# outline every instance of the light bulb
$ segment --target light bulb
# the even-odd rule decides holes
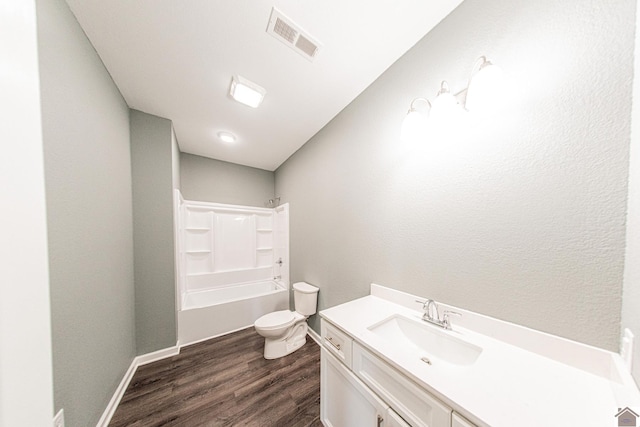
[[[401,129],[401,138],[404,143],[415,143],[426,137],[426,130],[427,118],[426,114],[420,112],[412,108],[404,118]]]
[[[454,96],[449,92],[445,92],[438,95],[432,103],[431,118],[434,122],[449,122],[459,113],[459,105]]]
[[[501,68],[487,61],[480,67],[479,71],[472,76],[467,92],[465,107],[468,111],[472,111],[482,109],[489,109],[494,107],[500,99],[500,90],[502,86],[502,72]]]
[[[440,89],[437,96],[432,104],[431,115],[431,121],[434,129],[441,131],[447,131],[458,124],[457,122],[459,115],[463,112],[454,95],[450,92],[448,83],[442,80]]]

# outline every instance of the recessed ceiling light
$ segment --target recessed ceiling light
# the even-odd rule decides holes
[[[230,96],[237,101],[251,107],[255,108],[259,106],[263,99],[266,93],[266,90],[258,85],[240,76],[236,75],[232,79],[230,90]]]
[[[228,143],[232,143],[236,141],[236,136],[229,132],[226,132],[222,131],[217,133],[218,137],[224,142]]]

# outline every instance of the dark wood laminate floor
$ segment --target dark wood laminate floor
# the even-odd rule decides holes
[[[128,426],[175,426],[192,427],[205,426],[318,427],[322,425],[319,419],[320,383],[320,348],[310,337],[303,347],[290,355],[274,360],[264,360],[263,353],[264,339],[255,332],[252,327],[244,330],[183,348],[179,355],[139,367],[127,389],[109,425],[113,427]]]

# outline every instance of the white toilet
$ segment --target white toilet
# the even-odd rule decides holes
[[[311,315],[316,313],[317,307],[317,296],[319,288],[304,282],[293,283],[295,311],[286,310],[273,312],[265,315],[255,321],[254,325],[256,332],[265,338],[264,359],[274,359],[288,355],[301,347],[305,344],[308,326],[305,320]]]

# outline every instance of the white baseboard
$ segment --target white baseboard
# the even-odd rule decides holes
[[[251,324],[236,329],[209,336],[204,337],[194,341],[184,342],[178,342],[177,346],[181,349],[184,347],[190,346],[196,344],[216,338],[236,332],[250,328],[255,326]]]
[[[311,328],[308,328],[308,334],[317,344],[321,346],[321,342],[320,335]]]
[[[137,366],[140,366],[160,360],[173,356],[178,355],[180,351],[180,346],[175,346],[138,356],[133,360],[137,360]]]
[[[64,409],[60,409],[53,419],[53,427],[65,427],[64,414]]]
[[[114,393],[103,414],[95,427],[107,427],[138,367],[153,362],[179,354],[180,348],[179,346],[175,346],[138,356],[134,358]]]
[[[114,393],[102,416],[95,427],[107,427],[129,384],[137,368],[136,359],[135,357],[132,362]]]

